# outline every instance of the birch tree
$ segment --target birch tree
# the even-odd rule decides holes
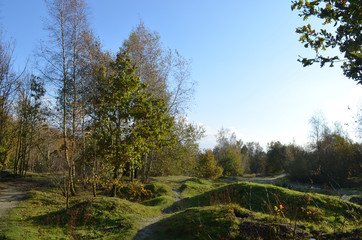
[[[166,101],[168,106],[168,110],[172,115],[183,113],[188,107],[193,97],[195,82],[191,79],[190,70],[190,61],[181,55],[176,49],[172,50],[163,46],[160,35],[157,31],[152,31],[141,21],[132,31],[127,39],[124,41],[122,49],[129,54],[132,61],[137,67],[137,74],[144,83],[148,84],[148,91],[151,92],[158,97],[163,97]]]
[[[63,134],[64,156],[65,161],[68,167],[67,200],[67,207],[69,202],[69,193],[75,194],[74,180],[75,176],[75,159],[77,154],[76,147],[76,138],[79,119],[78,114],[79,110],[78,97],[78,90],[80,75],[79,73],[81,66],[79,59],[82,50],[83,32],[88,31],[86,8],[86,3],[82,0],[51,0],[46,1],[49,17],[46,23],[46,29],[49,34],[49,38],[46,44],[41,44],[40,55],[45,65],[40,68],[45,77],[58,89],[58,101],[60,106],[58,109],[62,116],[59,120]],[[71,128],[71,135],[67,130]]]

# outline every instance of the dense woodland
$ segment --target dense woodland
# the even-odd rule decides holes
[[[77,186],[87,187],[96,195],[98,189],[102,189],[109,195],[116,196],[125,182],[139,181],[145,183],[152,176],[183,175],[214,179],[224,176],[240,176],[244,174],[269,175],[288,173],[291,179],[303,182],[323,184],[343,184],[362,178],[362,144],[351,139],[344,132],[341,124],[330,127],[322,115],[313,116],[310,121],[311,129],[310,143],[305,146],[299,146],[294,143],[284,144],[278,141],[270,142],[265,150],[258,142],[244,142],[225,129],[220,129],[214,149],[202,150],[198,144],[205,132],[202,126],[189,122],[185,116],[192,100],[195,85],[190,76],[190,61],[177,51],[164,46],[158,33],[149,29],[141,20],[119,47],[119,52],[115,53],[104,50],[100,39],[94,35],[89,26],[85,2],[81,0],[73,1],[47,1],[48,14],[45,28],[50,36],[41,43],[34,58],[37,63],[36,68],[17,72],[12,68],[16,56],[13,56],[14,44],[3,35],[0,44],[0,169],[11,169],[14,175],[25,176],[29,172],[52,172],[57,180],[69,205],[69,198],[77,193]],[[356,116],[356,121],[362,126],[361,116]]]

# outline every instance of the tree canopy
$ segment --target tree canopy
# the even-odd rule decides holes
[[[342,68],[345,76],[357,82],[357,84],[362,84],[362,5],[360,0],[316,0],[314,1],[302,0],[292,1],[292,10],[299,9],[299,16],[306,20],[310,17],[315,17],[323,20],[324,29],[317,30],[309,24],[297,28],[296,32],[301,35],[299,40],[306,48],[310,48],[314,50],[316,55],[312,58],[301,57],[299,60],[304,66],[308,66],[318,62],[322,68],[324,65],[334,66],[334,63],[342,62]],[[344,55],[342,60],[339,55],[331,56],[321,53],[321,51],[338,47],[340,52]]]

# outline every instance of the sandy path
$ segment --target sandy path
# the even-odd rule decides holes
[[[141,240],[146,239],[152,236],[157,234],[155,231],[154,226],[155,224],[164,218],[165,218],[170,215],[169,214],[173,212],[170,208],[169,210],[163,210],[161,215],[155,217],[147,220],[148,221],[143,222],[141,228],[133,239],[134,240]],[[181,201],[182,198],[178,189],[173,189],[173,191],[175,194],[175,203],[179,201]]]
[[[134,240],[140,240],[147,239],[147,238],[156,234],[154,227],[155,222],[156,223],[165,217],[165,215],[160,215],[150,219],[142,224],[142,229],[138,231],[136,235],[133,239]]]
[[[25,199],[26,195],[26,193],[20,188],[18,186],[8,185],[7,187],[1,190],[0,191],[0,218],[4,216],[9,210],[17,206],[21,200]]]

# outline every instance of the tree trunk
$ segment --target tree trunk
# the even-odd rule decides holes
[[[131,182],[134,182],[135,174],[135,165],[133,160],[131,163],[130,172]]]
[[[111,194],[112,197],[116,197],[117,195],[117,184],[114,182],[112,189]],[[118,166],[114,168],[114,174],[113,178],[115,182],[116,181],[118,177],[118,172],[119,168]]]
[[[148,159],[148,155],[147,152],[144,156],[144,163],[142,169],[143,167],[142,172],[142,183],[146,183],[147,182],[146,177],[147,169]]]
[[[96,145],[95,143],[94,150],[94,157],[92,171],[93,178],[92,185],[93,196],[96,197],[96,187],[97,189],[96,182],[96,177],[95,179],[96,171],[96,163],[97,159],[96,152]]]
[[[17,148],[14,164],[14,175],[17,175],[18,171],[18,166],[20,154],[21,139],[20,135],[18,138],[17,145],[16,150]]]
[[[67,127],[66,125],[67,119],[67,108],[66,110],[67,102],[67,87],[68,79],[67,74],[66,51],[65,30],[64,5],[63,7],[63,2],[60,11],[60,21],[61,27],[60,25],[61,37],[62,59],[62,66],[63,88],[63,122],[63,130],[64,152],[64,156],[65,160],[68,165],[68,182],[66,190],[66,207],[68,210],[69,206],[69,200],[70,184],[72,176],[71,172],[72,166],[72,165],[69,159],[68,152]]]
[[[70,201],[70,181],[69,177],[67,182],[66,180],[66,176],[64,179],[65,183],[66,187],[65,185],[66,199],[66,209],[69,209],[70,205],[69,203]]]
[[[73,94],[72,115],[72,160],[71,158],[72,164],[72,171],[71,192],[73,196],[74,196],[76,192],[74,180],[75,180],[75,165],[76,145],[76,131],[77,131],[76,127],[77,113],[76,115],[77,107],[77,88],[76,83],[77,85],[76,76],[76,59],[77,43],[76,45],[77,39],[77,34],[76,32],[73,47],[73,60],[72,58],[73,64],[73,90]],[[73,30],[77,31],[77,28]]]
[[[149,180],[149,175],[152,168],[153,152],[153,150],[151,150],[150,155],[148,159],[148,163],[146,167],[146,171],[145,180],[147,183]]]

